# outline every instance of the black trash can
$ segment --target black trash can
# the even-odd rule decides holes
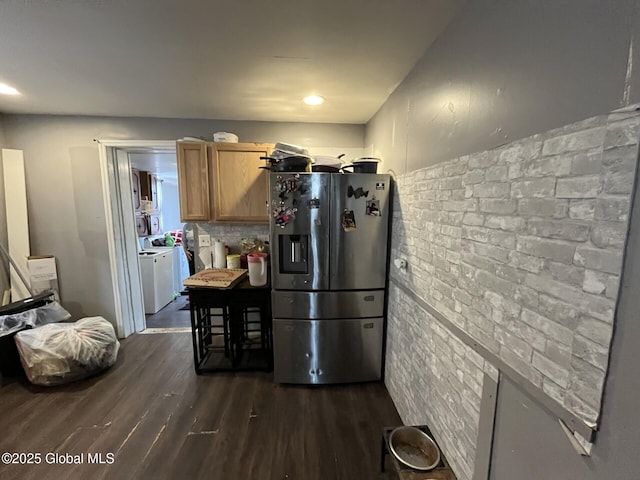
[[[21,363],[19,353],[14,338],[16,334],[31,327],[26,326],[18,330],[4,335],[0,332],[0,374],[5,378],[25,375]],[[36,308],[43,306],[55,300],[53,291],[49,291],[0,307],[0,317],[13,315]]]
[[[24,328],[20,330],[0,337],[0,374],[5,378],[19,376],[23,376],[24,372],[14,338],[17,333],[26,329]]]

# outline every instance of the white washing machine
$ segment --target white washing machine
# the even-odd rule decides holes
[[[164,252],[171,251],[173,256],[173,282],[174,298],[179,295],[184,290],[183,281],[189,276],[188,263],[184,252],[181,246],[176,246],[172,247],[147,247],[142,251],[149,252]]]
[[[140,267],[143,292],[143,297],[145,314],[154,314],[160,310],[174,299],[174,270],[173,272],[174,253],[172,249],[167,249],[164,251],[152,251],[144,250],[139,253]]]

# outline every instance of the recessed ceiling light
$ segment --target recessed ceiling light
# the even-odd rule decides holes
[[[20,93],[18,90],[8,85],[1,83],[0,84],[0,94],[9,95],[19,95]]]
[[[304,102],[308,105],[321,105],[325,101],[324,97],[315,95],[311,95],[304,98]]]

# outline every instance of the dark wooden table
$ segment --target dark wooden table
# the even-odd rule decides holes
[[[225,289],[206,287],[186,287],[189,296],[195,369],[198,374],[207,371],[263,370],[270,371],[273,366],[273,351],[271,307],[271,286],[254,287],[249,284],[248,277],[232,288]]]
[[[387,427],[383,429],[381,445],[381,451],[380,468],[383,473],[385,470],[385,459],[387,455],[391,458],[392,463],[399,479],[402,480],[456,480],[456,477],[450,467],[439,445],[438,446],[441,455],[439,464],[434,469],[427,471],[417,470],[407,466],[401,462],[390,452],[389,443],[389,436],[395,427]],[[435,441],[435,439],[427,425],[419,425],[415,427],[425,432]]]

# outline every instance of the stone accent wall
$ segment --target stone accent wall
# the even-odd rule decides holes
[[[459,479],[470,479],[473,473],[476,441],[484,376],[485,371],[497,380],[498,372],[478,354],[441,325],[437,320],[397,287],[391,284],[389,294],[387,352],[385,376],[387,388],[404,423],[411,425],[429,425],[444,453]]]
[[[553,399],[591,425],[597,423],[606,371],[638,152],[640,117],[634,110],[597,117],[487,151],[465,156],[397,177],[392,230],[392,259],[403,257],[409,261],[408,272],[392,271],[392,279],[410,290]],[[405,424],[424,414],[440,416],[450,406],[452,394],[467,397],[468,386],[454,382],[436,393],[427,390],[440,374],[453,378],[458,368],[438,361],[436,369],[425,365],[425,349],[432,349],[436,336],[443,337],[419,311],[396,304],[406,301],[395,293],[390,297],[387,360],[387,383]],[[473,436],[477,423],[477,416],[459,416],[465,427],[447,425],[446,415],[436,430],[444,437],[450,428],[463,448],[451,446],[451,463],[457,455],[462,457],[458,478],[468,478],[475,442],[467,445],[465,436]],[[420,396],[430,396],[429,404],[413,405]],[[404,354],[403,350],[423,352],[421,356]]]

